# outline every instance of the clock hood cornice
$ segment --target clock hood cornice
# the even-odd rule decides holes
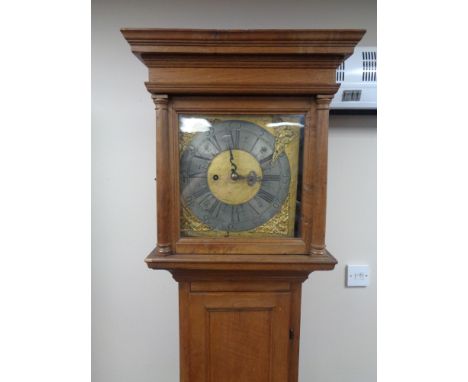
[[[140,29],[123,28],[121,32],[130,45],[132,52],[149,68],[149,80],[146,84],[148,91],[154,94],[301,94],[334,94],[338,89],[335,79],[335,71],[342,61],[352,54],[354,48],[364,34],[364,30],[230,30]]]
[[[297,54],[301,55],[314,54],[338,54],[347,57],[352,53],[355,46],[363,37],[365,30],[358,29],[320,30],[291,29],[277,30],[225,30],[203,29],[196,30],[190,29],[144,29],[122,28],[122,33],[132,47],[132,51],[138,56],[146,54],[168,54],[172,53],[183,54],[237,54],[241,53],[248,54]]]

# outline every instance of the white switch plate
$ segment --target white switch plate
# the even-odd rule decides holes
[[[365,287],[369,285],[369,265],[348,265],[347,268],[346,283],[347,287]]]

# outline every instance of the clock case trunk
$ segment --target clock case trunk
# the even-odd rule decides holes
[[[297,382],[298,374],[301,286],[312,271],[333,270],[337,260],[325,249],[325,233],[328,123],[329,103],[339,87],[335,79],[336,68],[349,56],[366,31],[360,30],[193,30],[171,29],[122,29],[122,33],[131,46],[133,53],[149,68],[149,81],[145,83],[156,105],[157,187],[157,246],[145,260],[149,268],[169,270],[179,285],[180,377],[181,382],[262,382]],[[182,113],[304,113],[306,117],[304,145],[301,220],[300,237],[250,240],[227,238],[180,238],[178,177],[177,114]]]

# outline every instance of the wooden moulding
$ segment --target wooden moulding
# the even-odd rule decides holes
[[[145,84],[148,91],[153,94],[159,93],[174,94],[199,95],[217,95],[221,94],[230,95],[302,95],[315,94],[317,93],[334,95],[338,90],[340,85],[336,84],[328,85],[329,84],[312,83],[308,84],[305,78],[303,83],[290,84],[282,83],[277,84],[255,83],[251,84],[247,83],[231,83],[227,82],[223,83],[202,83],[194,84],[189,82],[183,83],[173,84],[158,82],[146,82]]]
[[[146,84],[148,90],[153,94],[194,94],[292,95],[335,94],[339,86],[335,82],[335,70],[353,51],[354,47],[364,34],[365,30],[194,30],[172,29],[121,29],[122,33],[131,46],[132,52],[149,68],[149,80]]]
[[[306,255],[256,255],[198,254],[195,256],[191,254],[175,254],[171,256],[160,257],[156,248],[145,260],[149,268],[154,269],[163,269],[171,271],[171,272],[185,270],[191,271],[205,271],[205,276],[209,277],[210,270],[214,274],[218,275],[223,272],[223,277],[233,271],[239,271],[256,272],[256,279],[262,271],[269,277],[274,273],[286,275],[290,276],[299,273],[307,275],[311,272],[321,270],[333,270],[338,261],[325,249],[324,254],[312,256]],[[201,280],[198,272],[197,279]]]
[[[139,57],[152,53],[157,54],[208,54],[212,53],[221,54],[297,54],[335,54],[348,56],[352,53],[355,46],[361,39],[366,30],[353,29],[329,30],[325,29],[307,30],[296,29],[272,30],[224,30],[196,29],[155,29],[151,28],[145,29],[123,28],[121,32],[132,47],[132,51]]]

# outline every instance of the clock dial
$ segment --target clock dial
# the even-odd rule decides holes
[[[283,152],[274,162],[275,137],[257,125],[246,121],[229,120],[216,123],[209,130],[194,137],[189,147],[183,154],[181,160],[182,188],[182,202],[202,222],[219,231],[246,231],[265,223],[278,212],[288,193],[290,178],[289,160]]]
[[[278,152],[278,141],[273,133],[251,121],[234,118],[225,120],[216,118],[191,134],[189,141],[182,147],[180,165],[180,184],[183,213],[189,215],[205,233],[213,232],[228,233],[249,233],[268,222],[283,209],[287,219],[291,221],[289,214],[292,208],[285,203],[292,191],[292,181],[294,181],[294,204],[297,180],[297,157],[294,167],[296,173],[292,177],[290,161],[285,151]],[[196,123],[197,118],[192,118],[192,122]]]

